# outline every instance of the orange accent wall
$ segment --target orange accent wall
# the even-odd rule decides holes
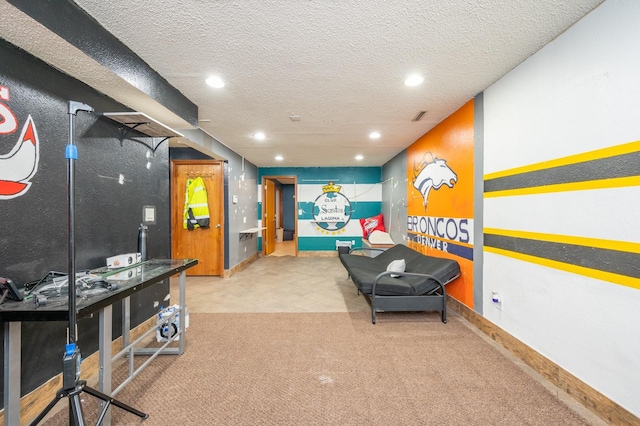
[[[408,175],[407,192],[407,220],[409,240],[407,245],[425,254],[457,260],[461,266],[462,276],[447,286],[447,294],[473,309],[473,254],[474,170],[474,101],[471,100],[407,148],[407,171]],[[426,207],[423,192],[425,187],[429,185],[429,179],[423,179],[428,174],[451,177],[451,171],[456,178],[452,188],[443,183],[439,188],[432,187],[428,193]],[[432,162],[433,172],[420,175],[421,167]],[[420,191],[414,187],[414,179],[419,176],[418,183],[423,183]],[[440,163],[433,163],[433,159],[439,159]],[[430,181],[438,184],[438,178]]]

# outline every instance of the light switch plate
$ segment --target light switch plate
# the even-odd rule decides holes
[[[156,223],[156,207],[154,206],[147,205],[143,206],[143,214],[142,212],[143,220],[143,224],[147,225],[151,224],[155,225]]]

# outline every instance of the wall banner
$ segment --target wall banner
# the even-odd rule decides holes
[[[462,276],[454,282],[447,286],[447,293],[473,309],[473,270],[474,220],[473,216],[474,164],[474,100],[466,104],[418,140],[407,149],[407,201],[407,245],[420,252],[437,257],[451,258],[458,261],[462,270]]]

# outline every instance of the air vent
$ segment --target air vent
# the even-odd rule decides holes
[[[412,120],[412,122],[416,122],[421,120],[424,115],[425,115],[427,111],[419,111],[416,115]]]
[[[293,121],[301,121],[301,116],[297,115],[290,115],[290,120]]]

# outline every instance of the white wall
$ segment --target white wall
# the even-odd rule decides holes
[[[488,174],[640,140],[640,2],[633,0],[608,0],[562,35],[501,79],[484,92],[484,173]],[[636,415],[640,417],[640,289],[564,271],[484,251],[483,310],[485,317]],[[640,242],[640,186],[625,186],[617,188],[589,189],[539,194],[484,198],[484,227],[636,243]],[[503,311],[498,310],[491,301],[491,291],[499,291],[504,297]]]

